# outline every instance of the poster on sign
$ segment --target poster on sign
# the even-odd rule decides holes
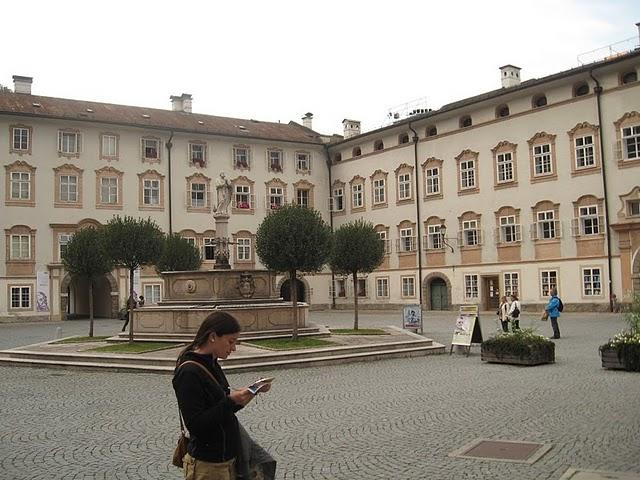
[[[462,315],[457,318],[453,335],[452,345],[461,345],[470,346],[472,342],[472,336],[476,320],[476,316]]]
[[[422,313],[420,305],[405,305],[403,308],[403,328],[408,329],[417,329],[421,328],[422,320]]]

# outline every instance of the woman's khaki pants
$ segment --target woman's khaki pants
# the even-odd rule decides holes
[[[235,459],[220,463],[213,463],[195,459],[187,453],[183,460],[183,467],[185,476],[185,480],[236,480]]]

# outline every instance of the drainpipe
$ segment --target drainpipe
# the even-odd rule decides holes
[[[608,264],[608,284],[609,296],[610,312],[613,312],[613,296],[612,269],[611,246],[611,229],[609,225],[609,208],[606,175],[606,167],[604,143],[603,138],[604,134],[601,109],[601,96],[603,89],[593,74],[593,70],[589,70],[589,75],[597,85],[594,90],[596,94],[596,101],[598,121],[600,130],[599,141],[602,160],[601,161],[601,174],[603,186],[604,204],[605,209],[606,227],[607,260]]]
[[[417,236],[418,261],[419,283],[419,300],[421,311],[423,307],[423,296],[422,273],[422,244],[420,203],[420,191],[419,187],[420,183],[419,179],[418,158],[418,142],[419,138],[417,133],[413,128],[410,121],[408,127],[413,133],[412,139],[414,146],[414,164],[415,172],[414,176],[415,180],[416,210]],[[423,322],[421,322],[421,334],[422,332],[422,326]]]
[[[332,179],[331,160],[329,152],[328,145],[326,144],[323,146],[327,157],[326,162],[328,170],[329,192],[329,198],[332,198]],[[332,304],[331,308],[335,310],[336,308],[335,283],[335,274],[332,268],[331,271],[331,286]],[[333,233],[333,209],[330,207],[329,212],[330,228]]]
[[[167,149],[168,153],[168,199],[169,221],[169,234],[172,235],[172,178],[171,163],[171,159],[172,139],[175,132],[171,131],[169,139],[165,145]]]

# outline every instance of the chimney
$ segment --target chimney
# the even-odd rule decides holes
[[[172,105],[172,111],[180,111],[188,113],[192,113],[192,95],[190,94],[184,93],[180,96],[171,96],[170,98]]]
[[[17,93],[27,94],[31,95],[31,86],[33,81],[33,77],[29,77],[23,76],[13,75],[14,87],[14,92]]]
[[[343,126],[344,138],[346,139],[360,134],[360,130],[361,122],[356,120],[344,119],[342,122]]]
[[[520,76],[520,68],[512,65],[507,65],[500,67],[502,87],[507,88],[515,86],[520,85],[521,81]]]
[[[304,116],[303,118],[302,116],[303,126],[305,127],[312,130],[312,123],[313,115],[311,112],[307,112]]]

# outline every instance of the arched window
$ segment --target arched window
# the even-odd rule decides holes
[[[352,156],[355,157],[361,156],[361,149],[358,145],[358,147],[354,147],[352,152]]]
[[[625,84],[632,83],[637,81],[637,72],[635,71],[631,71],[627,72],[624,72],[620,77],[620,82],[621,84]]]
[[[434,125],[430,126],[429,125],[426,129],[426,137],[435,136],[438,134],[437,127]]]
[[[545,95],[544,94],[540,94],[535,96],[534,96],[532,100],[532,106],[533,108],[537,108],[542,107],[547,105],[547,99]]]
[[[384,145],[382,140],[376,140],[374,143],[374,151],[379,151],[384,149]]]
[[[576,84],[575,84],[573,88],[573,96],[576,97],[586,95],[589,93],[589,85],[585,82],[580,82]]]
[[[404,144],[409,143],[409,135],[406,133],[404,133],[399,135],[398,142],[400,144]]]
[[[337,163],[342,161],[342,157],[340,153],[336,153],[334,156],[334,163]]]
[[[459,123],[460,128],[470,127],[472,124],[472,120],[470,116],[469,115],[465,115],[460,118]]]
[[[499,118],[509,116],[510,112],[508,105],[504,104],[503,105],[499,105],[496,109],[496,118]]]

